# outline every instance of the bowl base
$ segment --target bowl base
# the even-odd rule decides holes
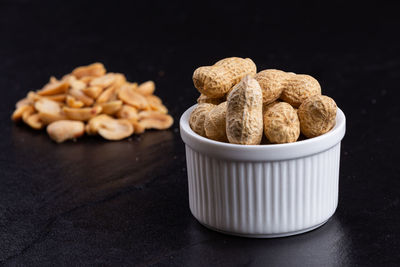
[[[301,234],[307,232],[311,231],[321,226],[326,223],[329,219],[324,221],[323,222],[308,228],[296,231],[286,232],[282,233],[266,234],[248,234],[242,233],[232,232],[221,230],[206,224],[199,221],[200,224],[209,229],[214,231],[229,235],[244,237],[251,238],[275,238],[284,237]]]

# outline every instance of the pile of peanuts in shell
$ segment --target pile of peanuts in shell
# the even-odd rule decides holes
[[[289,143],[308,138],[312,138],[328,132],[335,126],[337,106],[332,98],[321,94],[321,88],[319,82],[310,75],[300,74],[273,69],[268,69],[258,72],[255,63],[249,58],[230,57],[221,60],[210,66],[203,66],[196,69],[193,74],[194,85],[201,94],[197,101],[198,105],[193,110],[190,116],[189,123],[192,130],[202,136],[217,141],[245,145],[276,144]]]
[[[148,81],[140,84],[128,82],[122,73],[107,73],[103,63],[95,63],[75,68],[71,73],[64,76],[59,80],[53,77],[41,90],[29,92],[26,97],[16,103],[16,108],[12,115],[12,121],[22,121],[35,130],[46,128],[51,139],[58,143],[83,136],[85,132],[89,135],[99,135],[108,140],[121,140],[134,134],[141,134],[147,129],[156,129],[161,130],[168,129],[173,123],[173,119],[159,97],[154,95],[155,85],[153,81]]]

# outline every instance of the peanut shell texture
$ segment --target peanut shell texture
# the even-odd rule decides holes
[[[278,102],[270,105],[265,108],[264,117],[264,133],[268,140],[272,143],[278,144],[296,142],[300,134],[300,124],[298,116],[296,111],[290,104],[283,102]]]
[[[211,66],[206,66],[200,67],[195,70],[193,74],[193,79],[194,85],[198,90],[201,93],[211,98],[217,98],[222,97],[246,75],[256,75],[256,66],[252,60],[248,58],[245,59],[237,57],[229,57],[221,60]]]
[[[257,81],[249,76],[245,76],[234,88],[229,94],[227,98],[226,129],[227,136],[230,143],[248,145],[257,145],[261,142],[263,130],[263,119],[262,90]]]
[[[280,98],[284,101],[290,104],[296,108],[300,106],[303,101],[310,97],[314,95],[321,95],[321,89],[320,85],[316,79],[309,75],[301,74],[290,74],[287,79],[284,80],[283,85],[284,88]]]
[[[214,107],[206,116],[205,122],[204,125],[206,136],[207,137],[215,141],[228,142],[228,139],[226,133],[226,117],[227,103],[226,101]]]
[[[201,103],[193,110],[190,116],[189,123],[190,126],[193,131],[200,135],[204,137],[206,137],[205,129],[204,128],[204,124],[206,117],[207,114],[216,106],[208,103]]]
[[[333,128],[336,122],[336,117],[337,107],[335,101],[331,98],[327,96],[321,95],[316,95],[309,98],[301,104],[298,110],[298,114],[300,122],[301,131],[306,137],[310,138],[318,136],[323,134],[327,132]]]

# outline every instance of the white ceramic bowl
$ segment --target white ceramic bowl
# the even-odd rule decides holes
[[[214,141],[203,137],[192,131],[189,125],[189,116],[196,105],[188,109],[182,116],[180,120],[180,128],[181,136],[185,144],[187,165],[190,209],[194,217],[202,224],[208,228],[228,234],[251,237],[276,237],[294,235],[315,229],[325,223],[335,212],[338,201],[339,165],[340,159],[340,143],[345,133],[345,114],[339,109],[337,110],[336,125],[332,130],[322,136],[287,144],[259,145],[238,145]]]

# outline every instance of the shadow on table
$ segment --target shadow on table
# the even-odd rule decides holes
[[[319,228],[310,232],[295,236],[271,239],[254,239],[230,236],[211,231],[194,221],[189,227],[190,236],[193,240],[193,244],[174,255],[174,262],[182,262],[183,265],[190,266],[200,266],[207,263],[218,264],[226,266],[232,265],[271,266],[351,266],[351,241],[337,216],[333,216],[326,224]],[[195,240],[204,240],[199,242]]]
[[[75,142],[69,141],[61,144],[57,144],[49,139],[45,131],[34,131],[18,125],[12,128],[12,141],[14,162],[24,169],[28,179],[33,179],[41,188],[40,192],[44,194],[43,198],[48,202],[53,203],[59,200],[64,203],[68,202],[75,205],[79,205],[89,201],[101,201],[124,191],[142,187],[163,172],[163,166],[167,166],[173,159],[170,155],[174,145],[173,139],[175,135],[170,131],[149,131],[142,135],[132,137],[126,140],[118,141],[107,141],[97,136],[91,137],[86,136],[79,139]]]

